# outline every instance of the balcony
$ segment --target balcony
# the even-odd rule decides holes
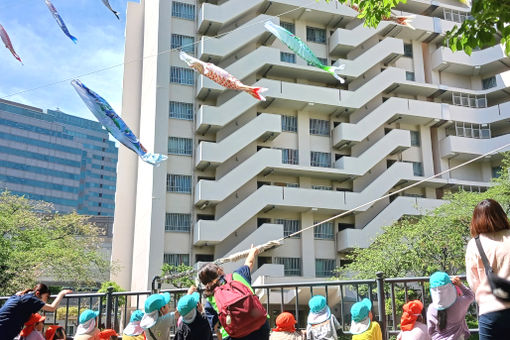
[[[389,226],[402,217],[406,215],[422,215],[429,211],[434,209],[447,202],[443,200],[399,196],[392,202],[362,229],[345,229],[337,233],[337,252],[344,252],[356,247],[367,248],[379,234],[383,232],[382,227]]]
[[[223,27],[230,24],[251,13],[256,13],[261,5],[266,1],[262,0],[251,0],[248,2],[241,0],[231,0],[219,5],[220,6],[207,3],[203,3],[198,13],[198,33],[204,35],[216,35],[221,29]]]
[[[473,51],[470,57],[462,51],[453,52],[447,47],[442,47],[438,49],[433,53],[431,62],[433,70],[438,71],[443,71],[470,76],[482,74],[497,74],[508,70],[510,66],[510,62],[505,54],[504,49],[502,45],[497,45],[492,47],[477,51]]]
[[[461,137],[453,136],[449,136],[443,139],[440,143],[440,156],[443,158],[454,158],[464,160],[471,159],[503,146],[510,143],[510,134],[500,136],[488,139],[480,139]],[[497,152],[502,152],[509,151],[510,147],[507,147]]]
[[[224,162],[248,145],[256,140],[260,140],[266,142],[273,139],[281,133],[281,115],[262,113],[252,120],[235,131],[233,133],[217,143],[205,142],[200,142],[197,148],[196,157],[196,162],[195,166],[199,169],[203,169],[210,165],[216,165]]]
[[[411,140],[410,131],[406,130],[393,129],[387,134],[365,151],[358,157],[353,157],[343,156],[335,162],[335,167],[339,169],[343,169],[350,172],[362,175],[372,168],[377,163],[383,160],[388,155],[400,152],[410,147],[411,147]]]
[[[268,39],[271,35],[271,33],[267,31],[262,23],[270,21],[278,25],[279,23],[279,18],[262,14],[249,21],[230,33],[229,33],[218,38],[203,36],[198,46],[198,58],[210,62],[216,63],[234,53],[243,47],[250,44],[257,44]]]

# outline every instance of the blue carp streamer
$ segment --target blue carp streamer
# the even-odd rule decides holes
[[[71,83],[83,101],[96,118],[106,129],[110,134],[122,144],[139,155],[142,160],[152,165],[159,165],[159,163],[166,160],[168,156],[158,154],[148,153],[146,150],[123,120],[118,116],[108,102],[96,93],[88,88],[79,80],[73,80]]]
[[[45,2],[48,8],[59,26],[66,36],[68,36],[76,45],[77,41],[77,38],[70,34],[69,30],[68,29],[63,20],[54,6],[51,2],[50,0],[45,0]]]

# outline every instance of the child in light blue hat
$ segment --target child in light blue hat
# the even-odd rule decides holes
[[[200,302],[200,296],[198,292],[196,292],[196,287],[192,286],[188,291],[188,294],[180,298],[178,302],[177,309],[181,316],[182,322],[179,323],[174,340],[213,340],[212,333],[208,320],[203,314],[203,308]]]
[[[124,329],[122,338],[125,340],[144,340],[144,334],[143,336],[144,331],[140,324],[144,314],[144,312],[140,310],[135,310],[131,315],[130,321]]]
[[[153,294],[148,297],[145,303],[144,308],[145,314],[144,314],[140,324],[144,331],[147,339],[151,340],[168,339],[170,338],[170,329],[176,325],[176,318],[178,318],[178,312],[170,312],[170,308],[169,303],[171,298],[169,293],[167,292],[162,294]]]
[[[470,289],[463,285],[459,277],[450,278],[446,272],[435,272],[429,279],[432,302],[429,306],[427,312],[427,323],[428,331],[432,339],[451,339],[462,340],[470,337],[470,333],[465,318],[467,312],[470,305],[474,299],[474,294]]]
[[[75,340],[79,340],[94,339],[99,336],[100,330],[96,326],[96,319],[99,315],[99,311],[94,311],[90,309],[86,309],[80,314],[79,319],[79,324],[76,333],[74,337]]]
[[[382,332],[380,326],[377,322],[372,320],[373,316],[371,311],[372,307],[372,303],[369,299],[365,298],[363,300],[356,303],[352,305],[351,310],[351,322],[350,333],[353,334],[352,340],[382,340]]]
[[[312,340],[337,340],[337,330],[342,327],[334,315],[332,314],[324,296],[317,295],[312,297],[309,301],[310,312],[307,319],[307,327],[306,329],[307,339]]]

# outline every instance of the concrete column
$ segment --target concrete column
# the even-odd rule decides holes
[[[302,275],[305,277],[315,277],[315,252],[314,231],[312,228],[301,233],[302,264]],[[302,228],[308,227],[313,224],[313,214],[310,210],[306,212],[301,213],[301,224]]]
[[[131,290],[131,274],[133,255],[133,247],[136,201],[136,189],[139,157],[130,150],[121,145],[118,154],[118,164],[117,179],[113,233],[111,259],[113,264],[120,267],[117,272],[111,272],[110,279],[116,282],[124,289]],[[126,37],[124,62],[126,63],[124,67],[122,109],[122,118],[137,136],[140,131],[141,90],[143,45],[144,19],[144,4],[143,3],[128,2],[127,13]]]
[[[304,166],[310,166],[310,145],[309,122],[309,117],[308,113],[298,111],[297,115],[298,125],[298,132],[297,130],[298,138],[299,160],[299,165]]]
[[[168,54],[157,54],[168,49],[170,38],[170,22],[168,18],[170,11],[170,2],[161,0],[145,3],[145,11],[144,54],[141,105],[142,118],[140,122],[140,139],[148,150],[158,153],[167,153],[169,72]],[[133,264],[131,290],[138,290],[148,289],[154,276],[159,274],[163,263],[166,190],[166,182],[167,166],[165,162],[157,168],[143,162],[139,162],[138,170],[137,201],[133,250]]]
[[[421,125],[419,130],[420,134],[420,142],[422,154],[423,166],[424,172],[424,176],[428,177],[434,174],[434,164],[432,148],[432,141],[431,137],[430,128],[426,126]]]

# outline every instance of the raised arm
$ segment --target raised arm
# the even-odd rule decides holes
[[[72,290],[63,290],[59,292],[57,296],[51,304],[46,303],[42,308],[43,311],[52,312],[54,312],[58,307],[64,296],[70,293],[72,293]]]
[[[245,261],[245,265],[249,267],[251,273],[254,265],[255,256],[256,257],[258,253],[258,249],[252,245],[251,246],[250,252]]]

